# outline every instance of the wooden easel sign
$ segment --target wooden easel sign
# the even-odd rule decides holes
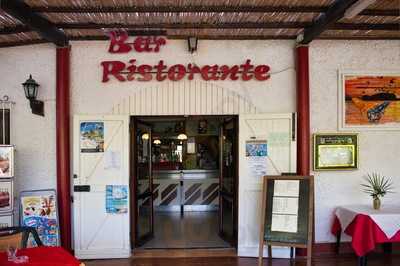
[[[262,207],[260,231],[259,254],[259,265],[262,265],[263,253],[264,244],[268,246],[268,257],[272,259],[272,246],[282,246],[291,247],[291,258],[293,258],[293,248],[307,248],[307,260],[311,259],[312,249],[314,201],[314,180],[313,176],[282,175],[284,176],[263,176]]]

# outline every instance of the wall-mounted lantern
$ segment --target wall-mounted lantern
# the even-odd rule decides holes
[[[31,74],[28,79],[22,84],[23,86],[26,98],[29,100],[31,109],[33,114],[44,116],[44,102],[42,101],[36,100],[36,96],[37,98],[39,84],[32,78]]]
[[[189,52],[193,53],[193,52],[197,51],[198,39],[197,37],[192,36],[188,38],[188,48]]]

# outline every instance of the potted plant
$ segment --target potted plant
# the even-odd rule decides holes
[[[364,186],[363,191],[373,197],[373,208],[377,210],[379,210],[381,205],[380,197],[384,196],[388,193],[393,193],[393,184],[390,178],[386,178],[386,177],[376,173],[371,173],[373,174],[366,174],[368,175],[363,177],[367,183],[366,184],[362,184],[363,188]]]

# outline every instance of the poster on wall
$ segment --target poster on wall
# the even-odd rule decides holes
[[[6,180],[0,180],[0,213],[9,212],[13,211],[13,181],[10,179]]]
[[[400,130],[400,71],[397,73],[367,73],[346,71],[348,72],[340,72],[340,80],[339,93],[340,97],[339,106],[340,122],[339,129],[348,129],[391,130]]]
[[[80,125],[80,149],[82,153],[104,152],[104,122],[82,122]]]
[[[57,210],[56,195],[55,190],[37,190],[33,191],[22,191],[20,194],[20,222],[21,226],[27,226],[36,228],[37,231],[41,240],[45,246],[58,246],[60,243],[59,227]],[[35,246],[36,244],[33,239],[29,239],[28,246]]]
[[[358,165],[358,135],[353,133],[346,134],[328,133],[323,133],[319,134],[314,134],[314,170],[352,170],[357,169]]]
[[[106,185],[106,213],[116,214],[123,213],[127,213],[128,211],[128,186],[124,185]]]
[[[267,145],[267,141],[265,140],[247,140],[245,146],[246,144],[246,156],[248,171],[250,175],[250,176],[255,177],[261,178],[262,176],[266,175],[267,171],[267,158],[268,154]]]
[[[14,147],[11,145],[0,145],[0,178],[10,178],[14,176]]]

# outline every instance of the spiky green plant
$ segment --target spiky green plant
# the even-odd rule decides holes
[[[375,199],[385,196],[385,194],[389,193],[393,193],[393,184],[391,179],[384,176],[376,173],[371,173],[373,174],[367,174],[364,178],[364,180],[368,183],[364,184],[360,184],[364,187],[363,191],[371,196]]]

